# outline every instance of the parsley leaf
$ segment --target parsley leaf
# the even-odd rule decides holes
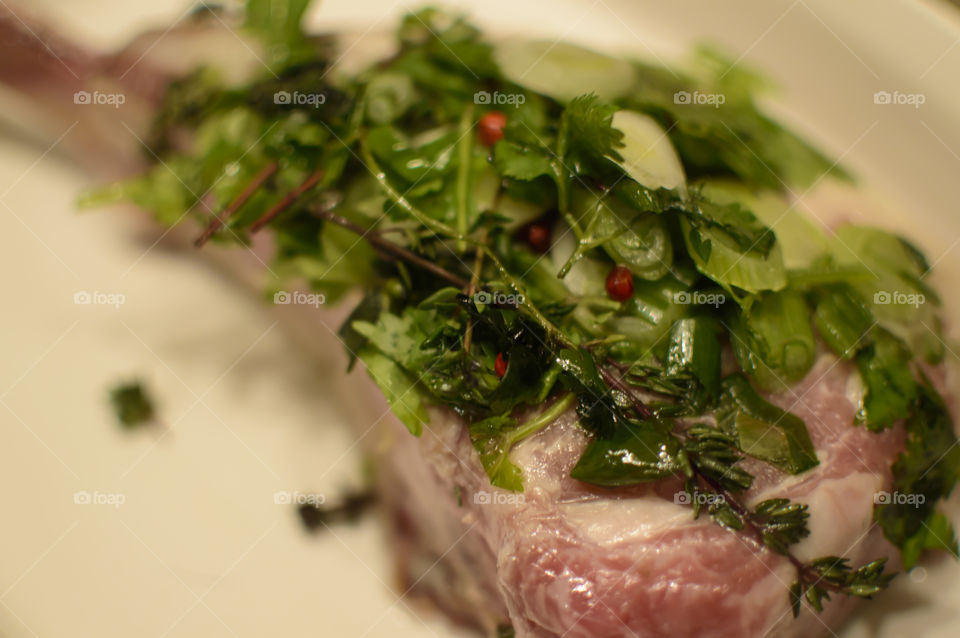
[[[654,481],[689,469],[679,441],[671,435],[669,425],[651,421],[639,423],[626,423],[609,438],[597,438],[590,442],[571,473],[571,477],[589,483],[606,487],[619,487]]]
[[[615,161],[622,161],[622,157],[617,150],[622,144],[623,133],[612,126],[612,118],[618,107],[600,102],[596,94],[588,94],[572,99],[564,110],[561,120],[562,141],[560,143],[565,152],[560,155],[567,161],[576,165],[582,162],[594,165],[602,164],[609,158]]]
[[[879,329],[874,332],[873,343],[863,349],[856,358],[865,389],[862,405],[856,419],[872,430],[877,431],[890,427],[911,414],[917,394],[917,385],[910,367],[910,353],[895,337]]]
[[[247,28],[256,33],[267,46],[267,54],[271,62],[283,65],[308,59],[311,55],[310,45],[301,27],[301,22],[306,11],[312,0],[247,0],[245,13]]]
[[[905,549],[904,561],[908,568],[915,562],[920,549],[933,545],[956,554],[955,533],[946,531],[946,521],[939,519],[936,510],[938,501],[949,496],[960,477],[960,450],[949,413],[942,399],[927,381],[918,385],[918,393],[911,416],[906,420],[907,440],[906,447],[893,465],[894,490],[901,498],[877,505],[874,514],[887,539],[895,545]]]
[[[494,147],[493,161],[496,168],[501,175],[524,181],[529,181],[541,176],[554,176],[556,172],[554,161],[548,155],[533,147],[523,147],[506,140],[500,140]]]
[[[738,437],[739,447],[746,454],[768,462],[791,474],[798,474],[820,464],[805,426],[800,418],[765,401],[741,374],[735,374],[723,379],[721,400],[716,412],[717,421],[724,430]]]

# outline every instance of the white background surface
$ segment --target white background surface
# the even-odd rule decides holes
[[[337,357],[319,361],[304,354],[260,301],[201,265],[135,240],[129,212],[75,213],[74,198],[90,184],[82,173],[47,148],[0,137],[0,263],[3,269],[0,344],[0,636],[21,637],[240,636],[455,636],[444,623],[396,598],[389,556],[376,520],[314,537],[304,534],[291,508],[273,504],[276,490],[332,493],[357,481],[359,462],[343,425],[349,411],[333,388]],[[879,204],[845,203],[847,216],[898,226],[919,240],[940,272],[938,282],[951,304],[960,266],[960,179],[960,82],[960,32],[940,22],[924,5],[896,2],[616,2],[610,0],[525,3],[497,1],[468,7],[479,21],[512,32],[565,38],[645,56],[652,50],[667,59],[705,37],[771,72],[784,90],[776,108],[873,185]],[[844,632],[849,636],[957,636],[958,569],[942,563],[901,582]],[[74,36],[96,44],[119,44],[141,27],[161,25],[182,17],[184,3],[168,0],[133,5],[116,0],[33,0],[31,7],[47,11]],[[127,434],[115,426],[104,396],[115,380],[144,375],[156,395],[167,429]],[[389,2],[346,2],[326,2],[310,18],[316,27],[388,28],[397,9]],[[872,94],[880,90],[924,93],[923,108],[873,105]],[[123,293],[127,301],[120,308],[74,305],[76,291]],[[73,494],[79,490],[124,494],[122,507],[74,505]]]

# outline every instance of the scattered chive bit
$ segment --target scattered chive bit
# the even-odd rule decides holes
[[[332,505],[305,503],[298,506],[298,513],[305,528],[312,532],[331,524],[340,523],[353,523],[359,520],[377,501],[375,493],[370,489],[348,491],[340,498],[338,503]]]
[[[499,625],[496,630],[495,638],[515,638],[515,632],[514,628],[510,625]]]
[[[139,380],[118,385],[110,391],[110,400],[117,418],[123,427],[131,429],[151,422],[155,415],[154,403]]]

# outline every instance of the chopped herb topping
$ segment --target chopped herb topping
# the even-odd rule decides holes
[[[712,52],[701,52],[689,72],[675,74],[648,63],[617,60],[564,44],[557,49],[578,63],[564,69],[537,43],[491,43],[464,19],[429,8],[402,19],[396,54],[353,77],[331,71],[332,55],[298,28],[308,0],[248,1],[248,25],[266,43],[276,75],[231,87],[209,68],[173,83],[156,122],[153,149],[163,160],[141,178],[106,189],[97,199],[133,201],[169,225],[188,215],[201,225],[198,242],[245,242],[268,227],[277,246],[272,269],[283,280],[303,281],[333,300],[356,288],[367,291],[340,331],[352,361],[361,360],[411,434],[421,434],[432,406],[444,406],[461,415],[493,485],[522,491],[524,474],[510,459],[511,448],[572,407],[592,439],[573,471],[573,478],[600,486],[627,486],[680,476],[689,492],[709,492],[712,519],[791,559],[798,572],[790,597],[796,613],[805,599],[815,610],[833,593],[870,597],[890,580],[881,560],[855,568],[833,556],[802,564],[790,547],[808,534],[806,506],[775,498],[748,509],[740,500],[754,478],[737,464],[747,455],[795,475],[819,464],[804,421],[767,401],[760,392],[782,391],[807,374],[824,347],[856,364],[866,390],[857,422],[874,431],[905,423],[908,445],[892,467],[897,490],[926,497],[923,508],[878,505],[875,518],[911,568],[923,549],[957,550],[954,531],[935,506],[952,491],[960,472],[960,453],[946,407],[915,361],[938,362],[942,356],[938,299],[923,281],[930,268],[915,247],[886,231],[844,225],[831,237],[792,214],[784,187],[807,187],[826,173],[846,177],[829,160],[757,109],[758,77]],[[113,399],[124,424],[153,414],[138,385]],[[704,106],[676,98],[697,92],[726,98]],[[727,348],[738,371],[721,376],[722,352]],[[173,149],[185,130],[193,133],[190,147]],[[316,100],[278,99],[296,93]]]

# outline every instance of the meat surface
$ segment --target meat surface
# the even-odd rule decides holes
[[[742,535],[726,531],[704,516],[694,521],[691,507],[673,502],[680,483],[663,482],[654,487],[608,491],[579,483],[568,476],[588,441],[572,410],[514,449],[510,457],[523,470],[526,488],[521,497],[490,486],[462,422],[448,411],[434,410],[421,438],[414,438],[391,416],[380,441],[381,490],[392,514],[410,586],[451,613],[489,632],[502,623],[512,623],[518,637],[598,638],[603,636],[676,637],[818,636],[837,626],[852,604],[840,598],[818,616],[806,610],[794,621],[789,607],[788,589],[796,577],[790,562]],[[872,522],[873,494],[891,485],[890,464],[903,442],[898,428],[876,435],[853,425],[856,407],[847,388],[852,369],[826,356],[793,391],[770,398],[807,421],[821,465],[796,478],[771,471],[759,474],[748,501],[784,496],[809,505],[811,535],[795,548],[802,559],[834,554],[849,557],[855,564],[889,555],[894,566],[896,553]]]

